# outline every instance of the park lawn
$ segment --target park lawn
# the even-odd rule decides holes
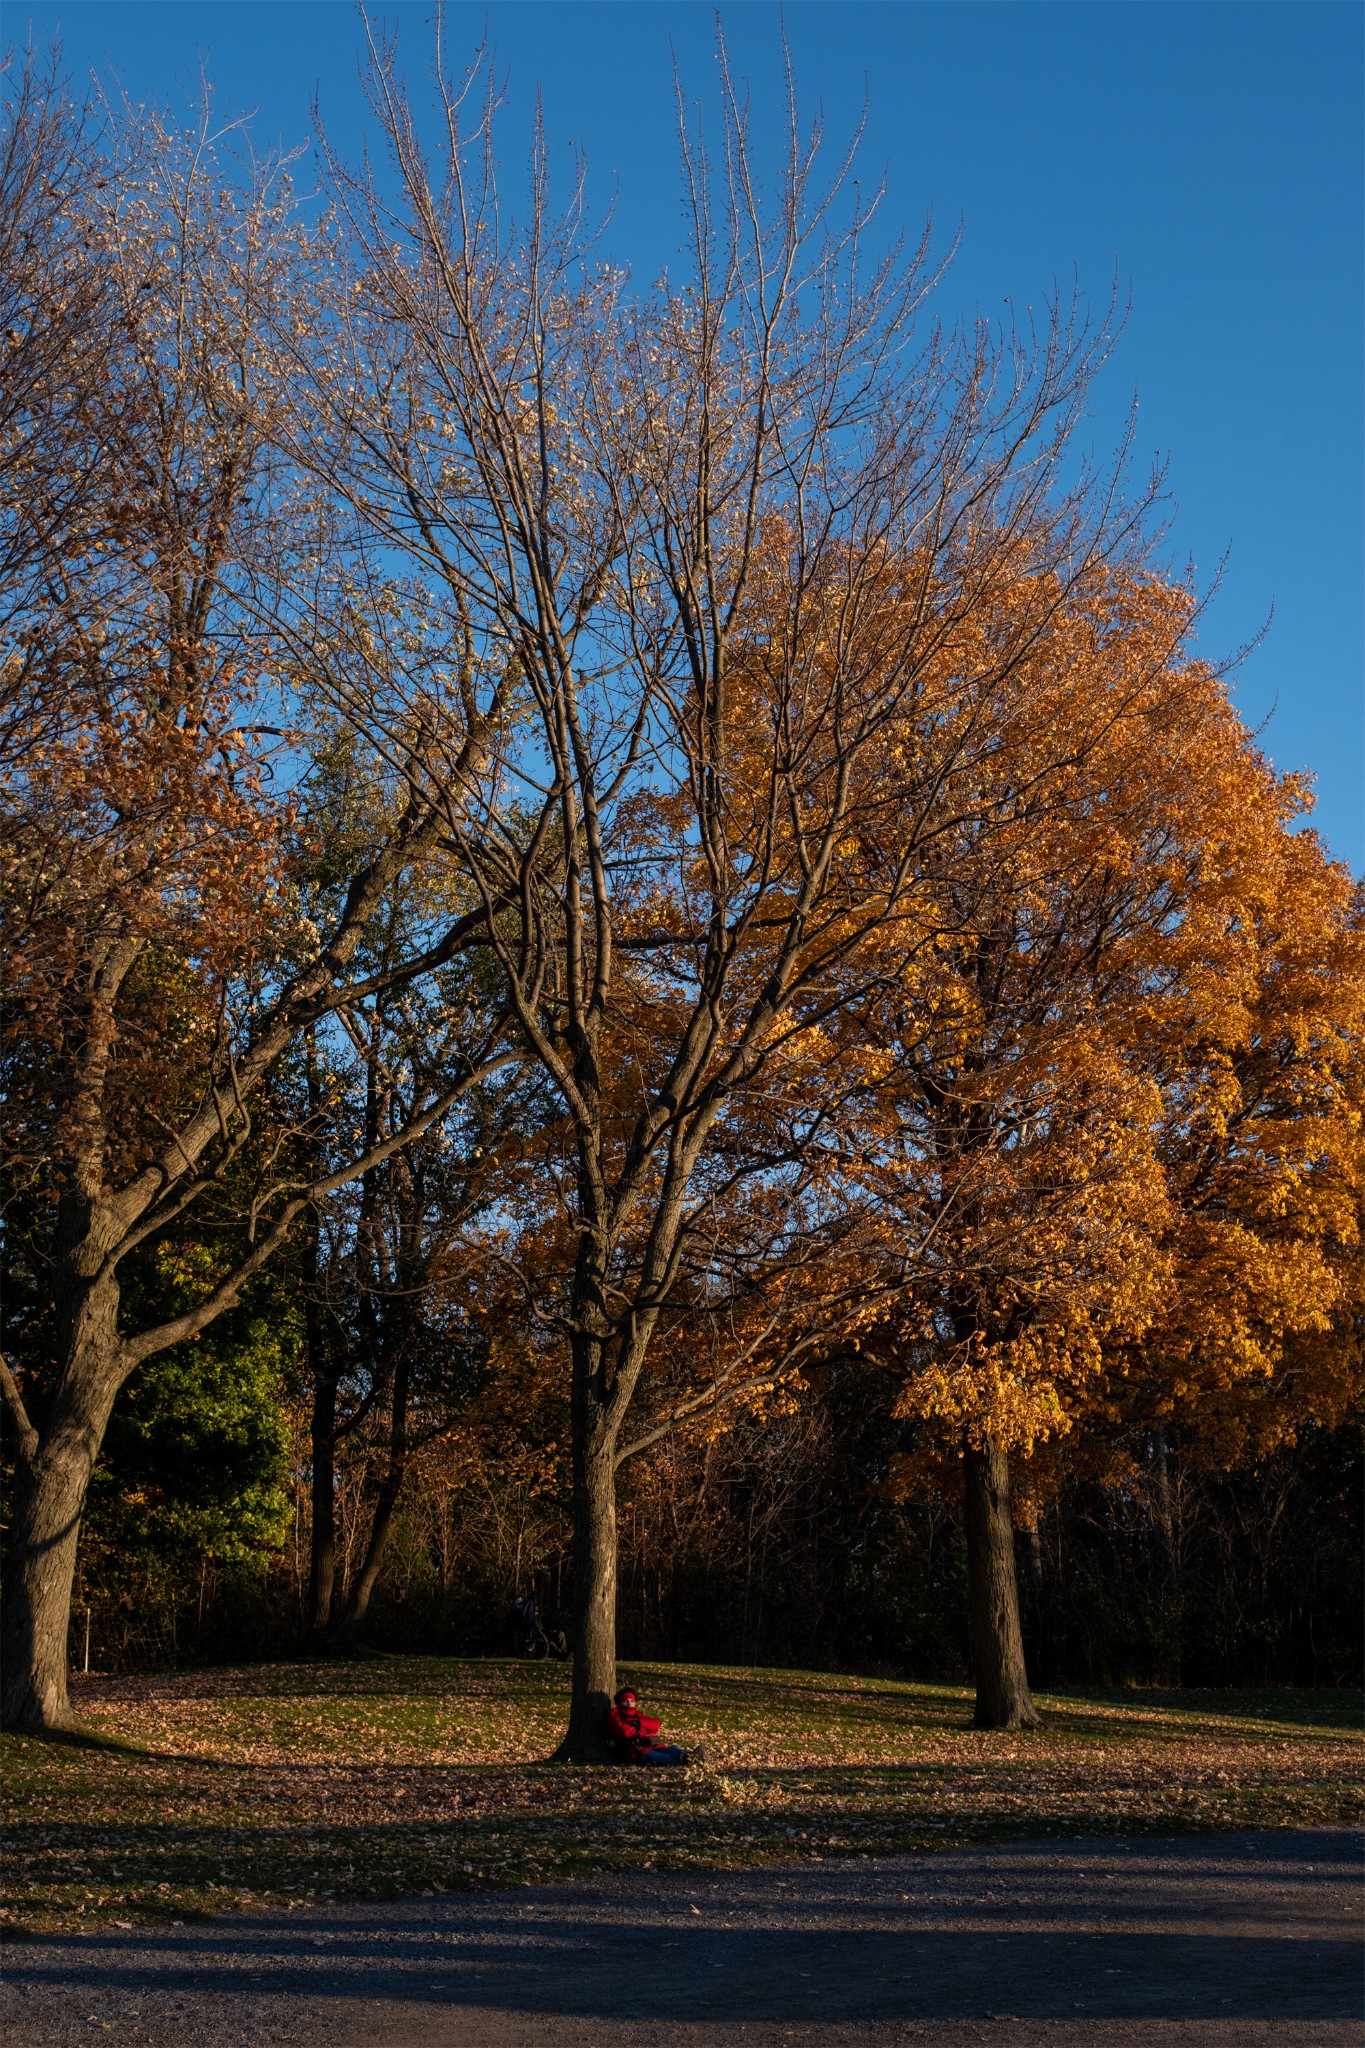
[[[74,1699],[86,1740],[5,1737],[3,1785],[6,1848],[0,1922],[4,1931],[189,1919],[202,1914],[541,1882],[621,1867],[709,1869],[935,1848],[1014,1835],[1355,1824],[1365,1815],[1359,1699],[1341,1692],[1042,1694],[1040,1731],[979,1733],[969,1729],[970,1695],[961,1687],[793,1672],[643,1664],[622,1666],[671,1735],[707,1745],[706,1765],[683,1772],[557,1767],[545,1762],[564,1724],[565,1667],[500,1660],[383,1658],[77,1682]]]

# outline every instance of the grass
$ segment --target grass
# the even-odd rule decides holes
[[[207,1913],[542,1882],[610,1868],[709,1868],[935,1848],[1009,1836],[1358,1823],[1363,1814],[1359,1702],[1348,1693],[1132,1693],[1040,1695],[1043,1728],[1014,1734],[972,1732],[964,1689],[807,1673],[684,1666],[623,1666],[672,1736],[707,1744],[707,1764],[684,1772],[555,1767],[544,1763],[564,1724],[565,1668],[491,1660],[386,1658],[77,1683],[80,1740],[5,1737],[4,1804],[8,1845],[0,1927],[9,1930],[186,1920]]]

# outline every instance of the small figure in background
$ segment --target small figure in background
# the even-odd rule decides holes
[[[568,1657],[568,1646],[562,1631],[557,1630],[551,1635],[541,1623],[536,1593],[532,1590],[524,1595],[518,1595],[514,1600],[508,1622],[513,1654],[533,1659],[542,1659],[549,1656],[562,1661]]]
[[[511,1621],[515,1652],[528,1658],[537,1655],[536,1644],[540,1629],[537,1598],[533,1589],[524,1595],[518,1594],[514,1600]]]

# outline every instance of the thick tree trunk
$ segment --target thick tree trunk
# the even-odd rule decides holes
[[[989,1439],[983,1448],[967,1445],[964,1460],[968,1573],[976,1688],[975,1725],[986,1729],[1038,1726],[1027,1678],[1020,1621],[1013,1529],[1010,1509],[1008,1459],[999,1446]]]
[[[16,1474],[0,1636],[0,1665],[3,1669],[0,1716],[5,1725],[54,1730],[72,1725],[67,1687],[70,1604],[81,1518],[93,1457],[85,1448],[84,1432],[76,1428],[46,1445],[33,1471],[17,1470]]]
[[[57,1731],[73,1724],[68,1695],[68,1629],[78,1542],[87,1488],[123,1374],[117,1326],[118,1292],[115,1281],[105,1275],[92,1286],[74,1288],[58,1306],[69,1335],[66,1361],[32,1461],[18,1461],[0,1620],[0,1720],[6,1725]]]
[[[605,1727],[607,1711],[615,1688],[617,1565],[615,1442],[603,1433],[574,1445],[574,1648],[569,1725],[555,1760],[578,1763],[609,1761]]]

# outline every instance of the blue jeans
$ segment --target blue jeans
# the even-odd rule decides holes
[[[680,1746],[671,1744],[660,1744],[642,1752],[642,1761],[648,1765],[680,1765],[686,1762],[686,1753]]]

